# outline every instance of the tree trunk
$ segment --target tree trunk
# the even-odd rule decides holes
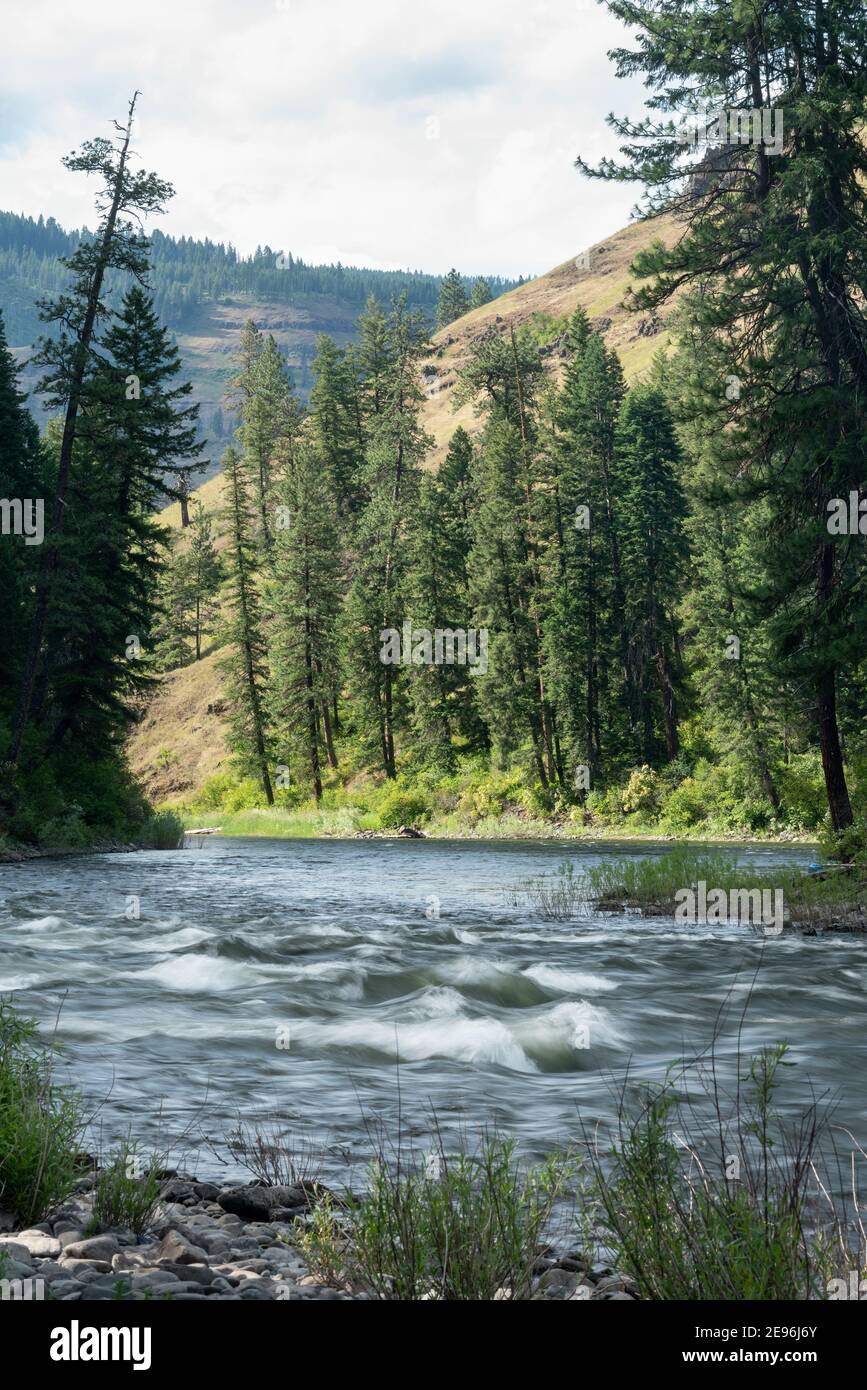
[[[836,832],[853,824],[853,814],[848,792],[839,737],[836,703],[836,673],[833,666],[828,666],[819,673],[816,684],[817,700],[817,718],[821,753],[832,826]],[[827,607],[834,585],[834,553],[832,545],[823,545],[820,554],[817,596],[820,613]]]
[[[836,708],[836,684],[834,671],[830,668],[820,675],[817,682],[817,715],[823,768],[832,826],[835,831],[843,830],[853,823],[853,814],[848,792],[839,737]]]
[[[331,716],[327,699],[321,700],[321,708],[323,725],[326,748],[329,766],[333,769],[337,769],[338,763],[334,745]]]
[[[322,787],[319,754],[319,737],[313,666],[311,634],[311,625],[309,613],[309,595],[308,576],[305,583],[306,592],[305,633],[305,680],[307,695],[308,732],[310,763],[315,802],[319,804],[322,798]]]
[[[668,659],[664,644],[661,642],[657,655],[657,671],[662,698],[666,742],[669,760],[675,760],[679,751],[679,740],[673,688],[672,686]]]

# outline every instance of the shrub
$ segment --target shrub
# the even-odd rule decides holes
[[[827,816],[828,802],[820,756],[815,752],[793,755],[788,763],[779,769],[778,778],[781,799],[789,820],[804,829],[811,830],[819,828]]]
[[[528,1296],[538,1248],[572,1167],[569,1161],[552,1158],[544,1164],[523,1169],[517,1160],[514,1141],[486,1134],[472,1152],[447,1153],[437,1130],[434,1151],[424,1158],[398,1150],[392,1154],[380,1141],[377,1159],[370,1168],[368,1190],[341,1216],[333,1209],[320,1211],[303,1241],[302,1251],[324,1277],[359,1280],[380,1298],[406,1301],[424,1299],[473,1301],[493,1299],[495,1295],[517,1298]]]
[[[624,812],[628,814],[639,812],[654,813],[658,808],[660,792],[660,780],[658,774],[647,764],[633,770],[621,795],[621,805]]]
[[[822,850],[828,857],[847,864],[855,863],[867,867],[867,818],[854,820],[852,825],[841,831],[835,832],[826,826],[819,837]]]
[[[688,777],[671,793],[665,802],[662,814],[662,823],[669,829],[675,831],[688,830],[706,819],[708,808],[706,794],[698,782],[694,777]]]
[[[598,789],[592,789],[588,792],[585,804],[587,809],[595,819],[599,819],[604,823],[608,823],[621,821],[623,817],[622,798],[622,789],[615,785],[604,790]]]
[[[830,1232],[811,1233],[819,1199],[826,1203],[834,1181],[817,1172],[821,1162],[818,1141],[824,1127],[812,1104],[787,1127],[773,1108],[779,1070],[785,1064],[786,1046],[781,1044],[752,1056],[735,1094],[735,1114],[727,1113],[728,1096],[718,1079],[712,1051],[709,1072],[683,1063],[660,1090],[646,1092],[638,1113],[626,1103],[627,1087],[621,1094],[617,1131],[609,1169],[595,1143],[591,1144],[592,1189],[601,1219],[600,1237],[612,1248],[614,1263],[635,1281],[640,1297],[663,1300],[784,1300],[823,1297],[831,1274],[861,1255],[848,1249],[855,1227],[831,1208]],[[707,1123],[700,1122],[690,1073],[696,1072],[711,1102]]]
[[[96,1174],[93,1192],[93,1229],[112,1227],[125,1227],[141,1236],[152,1224],[155,1212],[165,1186],[163,1175],[165,1155],[150,1154],[145,1157],[139,1154],[137,1145],[128,1135],[112,1154],[107,1165]]]
[[[461,797],[458,806],[459,813],[474,822],[492,816],[499,816],[508,811],[525,806],[527,794],[523,775],[520,770],[513,769],[505,772],[482,772],[475,775]]]
[[[166,850],[177,849],[184,843],[184,828],[182,820],[176,812],[169,810],[164,810],[151,815],[139,831],[138,842],[143,848]]]
[[[404,825],[416,827],[430,817],[430,811],[425,797],[421,792],[408,790],[398,785],[391,785],[381,795],[375,808],[382,828],[395,829]]]
[[[64,813],[45,822],[41,829],[41,840],[48,847],[70,849],[83,847],[88,844],[91,837],[82,817],[82,807],[75,802],[65,809]]]
[[[79,1096],[71,1088],[54,1083],[54,1053],[39,1044],[37,1025],[33,1020],[21,1018],[8,1002],[0,1000],[0,1204],[13,1212],[24,1226],[43,1219],[47,1212],[70,1194],[80,1174],[78,1145],[85,1124]]]

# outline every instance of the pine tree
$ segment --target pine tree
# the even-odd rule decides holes
[[[198,498],[194,505],[189,534],[189,543],[186,555],[191,616],[191,625],[195,660],[201,660],[203,635],[212,627],[218,611],[217,597],[223,580],[223,568],[212,536],[212,520]]]
[[[337,765],[329,712],[339,690],[338,633],[342,584],[339,553],[335,547],[337,516],[323,459],[312,444],[302,443],[297,452],[294,469],[279,486],[278,493],[287,524],[277,530],[267,594],[271,619],[268,630],[270,684],[267,705],[277,747],[291,751],[297,761],[306,764],[316,804],[322,798],[322,767],[325,759]]]
[[[50,752],[72,735],[91,748],[108,744],[133,716],[130,702],[143,695],[152,683],[147,658],[150,653],[157,579],[163,562],[164,534],[152,518],[161,505],[177,495],[176,477],[184,463],[197,455],[197,407],[189,405],[190,384],[176,384],[181,360],[165,329],[157,322],[150,298],[135,285],[125,294],[120,313],[100,338],[100,359],[89,377],[87,397],[77,423],[76,448],[81,467],[71,481],[67,497],[64,536],[59,544],[54,601],[46,626],[44,671],[34,694],[32,713],[47,726]]]
[[[179,551],[176,541],[169,544],[171,552],[162,572],[160,579],[154,635],[156,665],[162,670],[170,670],[187,665],[193,658],[194,625],[192,620],[193,598],[189,557],[189,551]]]
[[[555,678],[565,704],[573,748],[584,745],[580,763],[590,769],[591,786],[641,754],[638,726],[637,670],[622,619],[626,598],[620,547],[619,519],[613,476],[616,421],[625,390],[619,360],[590,329],[581,310],[572,319],[568,332],[575,349],[567,367],[557,413],[559,443],[556,458],[563,518],[564,556],[557,559],[558,621],[562,626],[560,666],[582,625],[587,638],[581,643],[582,690],[578,682],[578,670],[558,673]],[[579,714],[578,700],[585,706]]]
[[[482,277],[478,277],[473,283],[470,302],[470,307],[473,309],[480,307],[492,301],[493,297],[490,286],[487,280]]]
[[[393,305],[381,338],[377,327],[378,350],[374,356],[362,341],[361,360],[373,374],[380,411],[373,417],[362,477],[365,500],[354,534],[355,572],[349,595],[346,620],[348,671],[359,729],[375,744],[387,778],[396,777],[396,728],[402,718],[405,695],[400,667],[382,662],[382,631],[402,628],[405,617],[407,556],[404,540],[417,498],[421,460],[431,441],[420,429],[418,418],[423,397],[418,380],[418,362],[429,348],[427,330],[421,315],[408,312],[404,296]],[[373,388],[365,376],[369,402],[375,398]]]
[[[226,512],[227,533],[224,637],[230,648],[220,667],[228,677],[228,692],[231,703],[230,726],[230,743],[242,769],[255,775],[261,783],[267,804],[272,806],[274,798],[270,772],[270,730],[267,725],[264,694],[267,684],[266,643],[263,633],[261,604],[256,569],[256,548],[250,534],[250,504],[243,465],[236,451],[230,447],[223,455],[222,465],[227,487],[228,504]]]
[[[539,458],[536,435],[535,391],[542,368],[537,346],[528,339],[490,334],[480,341],[461,374],[458,400],[478,399],[486,420],[479,447],[476,480],[478,499],[470,564],[470,583],[477,626],[489,630],[489,671],[476,677],[487,721],[504,756],[528,745],[535,774],[543,788],[562,778],[543,670],[540,507],[538,494]]]
[[[117,143],[101,138],[86,142],[81,151],[67,156],[63,162],[69,170],[100,174],[105,185],[98,204],[102,217],[96,236],[82,241],[74,253],[62,262],[73,276],[71,288],[41,306],[42,319],[62,325],[56,337],[43,339],[34,361],[47,370],[39,386],[51,403],[64,411],[49,538],[42,554],[18,699],[12,723],[8,761],[15,768],[30,717],[43,648],[66,513],[67,496],[73,476],[74,449],[79,413],[86,396],[87,380],[94,367],[93,339],[98,322],[105,311],[103,288],[106,272],[119,269],[142,281],[147,269],[146,242],[127,218],[137,218],[159,212],[173,192],[171,185],[147,172],[129,172],[128,159],[137,92],[130,102],[126,127],[118,127]]]
[[[273,336],[269,334],[258,352],[245,346],[242,351],[251,353],[250,381],[244,379],[243,390],[250,390],[243,401],[240,437],[244,451],[244,466],[251,481],[258,520],[260,541],[265,555],[270,551],[273,540],[273,493],[275,476],[291,465],[292,452],[300,423],[300,412],[292,391],[290,380]]]
[[[0,497],[9,503],[29,501],[43,506],[43,523],[50,504],[47,478],[36,425],[24,405],[25,396],[18,390],[16,364],[7,346],[3,317],[0,313]],[[4,717],[9,713],[14,691],[20,679],[20,657],[21,637],[31,613],[31,591],[38,564],[39,545],[25,545],[25,538],[11,533],[0,535],[0,591],[4,597],[0,609],[0,709]]]
[[[651,386],[630,389],[620,409],[615,439],[614,481],[622,546],[622,559],[626,605],[620,619],[628,634],[631,663],[636,674],[644,759],[649,765],[657,761],[655,742],[655,705],[660,704],[667,756],[674,760],[679,753],[678,715],[675,691],[678,639],[676,608],[683,591],[688,554],[685,532],[686,501],[677,479],[681,455],[671,416],[661,391]],[[653,686],[658,685],[658,702],[652,698]]]
[[[313,365],[314,382],[310,397],[310,414],[316,441],[331,480],[341,516],[349,516],[357,510],[360,498],[359,472],[363,455],[363,435],[360,425],[359,381],[354,357],[338,349],[331,338],[323,334],[317,340],[317,350]]]
[[[648,282],[635,298],[645,309],[662,307],[677,287],[683,290],[686,321],[702,345],[712,339],[728,359],[714,408],[705,408],[706,429],[724,421],[733,440],[723,469],[729,496],[766,502],[774,545],[753,594],[772,622],[773,660],[782,681],[810,682],[832,828],[842,830],[854,821],[841,746],[839,698],[861,661],[867,635],[864,597],[865,565],[848,537],[828,530],[828,506],[862,486],[867,403],[867,322],[862,309],[867,266],[864,182],[867,172],[863,125],[867,78],[861,57],[867,37],[864,8],[835,4],[805,7],[788,0],[762,15],[724,3],[677,5],[663,11],[626,0],[609,0],[609,9],[638,31],[638,48],[617,53],[620,73],[646,73],[655,112],[724,106],[742,116],[773,103],[778,142],[730,143],[696,168],[691,144],[671,121],[612,122],[626,141],[623,166],[607,161],[587,174],[645,182],[651,207],[684,213],[685,234],[669,249],[658,242],[638,259],[637,270]],[[693,349],[688,332],[682,350]]]
[[[462,278],[453,267],[444,278],[441,284],[436,319],[438,329],[444,327],[467,312],[470,307],[470,301],[467,295]]]

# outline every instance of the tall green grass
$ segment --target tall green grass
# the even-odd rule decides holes
[[[642,1298],[671,1301],[805,1300],[825,1297],[833,1275],[863,1266],[867,1253],[857,1211],[837,1204],[830,1196],[842,1174],[832,1151],[828,1172],[821,1147],[828,1140],[828,1116],[809,1103],[791,1123],[785,1123],[774,1102],[787,1056],[783,1043],[747,1058],[733,1096],[722,1087],[712,1049],[708,1064],[686,1063],[674,1068],[664,1086],[646,1090],[640,1103],[631,1104],[628,1084],[621,1092],[617,1130],[609,1150],[594,1136],[590,1148],[596,1223],[618,1269],[632,1277]],[[697,1079],[710,1102],[706,1120],[694,1100]]]
[[[173,810],[160,810],[151,815],[144,824],[138,835],[138,842],[142,848],[166,850],[173,850],[181,847],[184,839],[184,826],[182,818]]]
[[[571,1167],[568,1160],[553,1157],[543,1164],[525,1167],[518,1161],[515,1141],[486,1133],[474,1148],[448,1152],[437,1126],[432,1151],[425,1156],[378,1140],[378,1153],[369,1170],[367,1191],[340,1210],[330,1201],[317,1207],[307,1232],[298,1239],[301,1251],[321,1277],[332,1282],[358,1284],[382,1299],[402,1301],[439,1300],[473,1301],[529,1297],[533,1269],[544,1234],[549,1232],[555,1207],[563,1195]]]
[[[70,1195],[80,1175],[79,1145],[86,1121],[80,1098],[75,1090],[56,1081],[54,1051],[40,1043],[36,1022],[20,1016],[7,1001],[0,1001],[0,1206],[13,1212],[21,1226],[42,1220],[49,1210]]]
[[[736,856],[722,849],[701,849],[682,844],[658,856],[627,856],[612,858],[576,869],[573,860],[563,862],[554,876],[530,880],[523,885],[515,897],[529,903],[544,919],[567,920],[585,914],[591,905],[603,911],[634,907],[647,915],[674,915],[677,891],[696,887],[699,882],[724,891],[782,889],[786,918],[800,925],[839,926],[854,930],[867,929],[867,865],[850,868],[831,866],[825,874],[808,874],[796,866],[757,867],[738,863]]]

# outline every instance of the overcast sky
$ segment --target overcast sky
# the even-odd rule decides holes
[[[93,225],[92,190],[84,176],[66,173],[59,157],[92,135],[111,133],[110,117],[123,117],[132,88],[141,88],[138,142],[143,164],[169,179],[178,190],[159,226],[166,232],[230,241],[244,253],[266,244],[314,261],[445,272],[454,263],[463,273],[540,274],[626,224],[637,188],[586,181],[572,167],[578,151],[593,160],[616,149],[604,119],[609,110],[641,114],[641,85],[617,81],[605,53],[627,36],[596,0],[145,0],[27,0],[4,14],[0,74],[0,207],[54,217],[66,226]]]

